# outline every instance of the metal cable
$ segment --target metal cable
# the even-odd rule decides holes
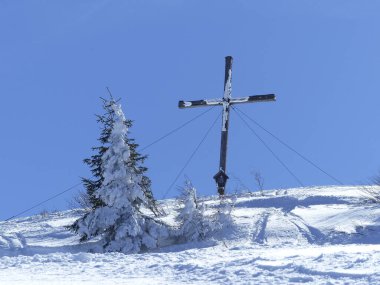
[[[257,122],[255,120],[239,109],[235,107],[233,107],[235,111],[239,111],[241,113],[248,119],[274,138],[283,145],[290,150],[296,154],[304,160],[329,177],[336,182],[341,185],[344,185],[344,183],[335,177],[324,170],[309,159],[290,146],[282,140],[276,136]]]
[[[73,189],[82,184],[82,182],[81,182],[77,184],[72,186],[61,192],[39,203],[17,214],[12,216],[4,221],[8,221],[17,217],[33,209],[34,209],[39,206],[55,198],[62,195],[67,192]]]
[[[162,199],[165,199],[167,195],[174,185],[180,176],[191,161],[194,156],[207,137],[210,132],[215,125],[221,114],[220,112],[218,115],[203,137],[199,144],[197,146],[188,159],[185,164],[179,172],[174,180],[170,185],[163,196]]]
[[[192,122],[204,115],[213,109],[215,107],[210,107],[212,108],[207,108],[207,110],[198,115],[176,128],[159,138],[154,141],[143,148],[142,151],[146,149],[164,139],[187,125]],[[58,197],[71,190],[82,184],[82,182],[76,184],[61,192],[25,210],[21,212],[6,219],[5,221],[8,221],[17,217],[32,210],[45,203],[57,197]],[[107,90],[109,91],[108,87]]]
[[[164,139],[172,134],[176,132],[190,123],[194,121],[207,113],[212,110],[215,106],[210,107],[212,108],[207,108],[207,110],[196,116],[190,120],[184,123],[178,127],[169,132],[161,137],[155,140],[151,143],[141,149],[141,151],[143,151],[153,145]]]
[[[304,185],[300,180],[289,168],[272,150],[265,142],[251,127],[241,115],[237,112],[236,113],[238,116],[251,131],[262,143],[271,153],[275,158],[288,172],[303,188],[304,186]],[[235,107],[231,106],[234,111],[235,111]]]

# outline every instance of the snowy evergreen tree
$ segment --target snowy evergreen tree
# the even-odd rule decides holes
[[[110,100],[102,99],[105,113],[101,115],[97,115],[97,122],[101,124],[101,134],[99,139],[100,146],[92,148],[97,153],[86,159],[84,161],[91,169],[94,178],[81,178],[86,189],[87,199],[93,210],[104,205],[101,199],[95,195],[96,190],[100,189],[104,180],[103,171],[104,173],[102,158],[109,146],[112,129],[114,125],[116,116],[114,107],[117,103],[111,96]],[[138,143],[137,145],[134,140],[126,135],[124,137],[125,143],[129,146],[130,152],[130,159],[128,163],[134,170],[135,173],[143,175],[141,181],[139,182],[148,200],[149,208],[157,215],[159,212],[151,190],[151,180],[145,175],[144,175],[147,169],[143,164],[146,158],[137,152]],[[124,118],[123,123],[128,130],[132,125],[132,121]]]
[[[178,216],[177,215],[177,220],[180,224],[180,226],[177,234],[179,242],[191,241],[195,241],[204,239],[212,230],[213,226],[210,219],[205,216],[205,206],[199,203],[196,194],[196,190],[188,180],[183,189],[182,197],[183,209],[182,207]]]
[[[91,201],[93,205],[93,209],[75,222],[71,228],[81,236],[81,242],[100,235],[103,247],[106,251],[137,252],[146,249],[158,247],[159,238],[164,238],[168,235],[166,226],[142,212],[151,209],[153,197],[150,190],[150,180],[143,174],[147,169],[138,164],[145,159],[136,152],[136,146],[131,139],[127,139],[128,129],[132,122],[126,120],[119,104],[113,100],[104,100],[104,107],[107,115],[97,117],[103,125],[101,140],[102,147],[94,148],[99,152],[86,162],[90,165],[97,180],[84,180]]]

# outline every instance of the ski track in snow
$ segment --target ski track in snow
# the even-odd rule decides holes
[[[150,252],[126,255],[121,253],[89,253],[91,243],[78,244],[78,237],[67,231],[65,227],[74,221],[82,213],[78,211],[69,211],[16,219],[8,222],[0,222],[0,284],[164,284],[295,284],[299,283],[316,284],[380,284],[380,205],[368,202],[361,192],[359,187],[316,187],[273,191],[266,191],[264,196],[245,194],[238,197],[233,213],[235,225],[207,241],[169,246]],[[175,213],[172,200],[168,200],[165,206],[168,213]],[[216,203],[212,198],[204,198],[210,207]],[[172,216],[166,216],[165,220],[174,220]]]

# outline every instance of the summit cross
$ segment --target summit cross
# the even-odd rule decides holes
[[[229,118],[230,106],[234,104],[263,102],[268,101],[275,101],[275,94],[258,95],[236,98],[232,98],[232,63],[233,59],[230,55],[225,58],[225,69],[224,92],[223,98],[219,99],[210,99],[191,101],[179,101],[178,108],[187,108],[209,106],[222,105],[223,109],[222,124],[221,138],[220,159],[219,170],[215,176],[213,177],[217,185],[219,195],[223,196],[225,193],[225,187],[227,182],[228,176],[226,172],[227,154],[228,131],[229,125]]]

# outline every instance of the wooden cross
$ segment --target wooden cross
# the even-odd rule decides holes
[[[252,103],[268,101],[275,101],[275,94],[260,95],[248,96],[249,97],[233,98],[231,97],[232,93],[232,57],[228,55],[225,59],[225,71],[224,90],[224,94],[223,98],[219,99],[211,99],[192,101],[179,101],[179,108],[187,108],[207,106],[223,105],[223,110],[222,125],[221,138],[220,161],[218,173],[213,177],[215,179],[217,186],[219,195],[224,195],[225,191],[225,188],[228,177],[226,173],[227,144],[228,138],[229,116],[230,106],[234,104],[247,103]]]

